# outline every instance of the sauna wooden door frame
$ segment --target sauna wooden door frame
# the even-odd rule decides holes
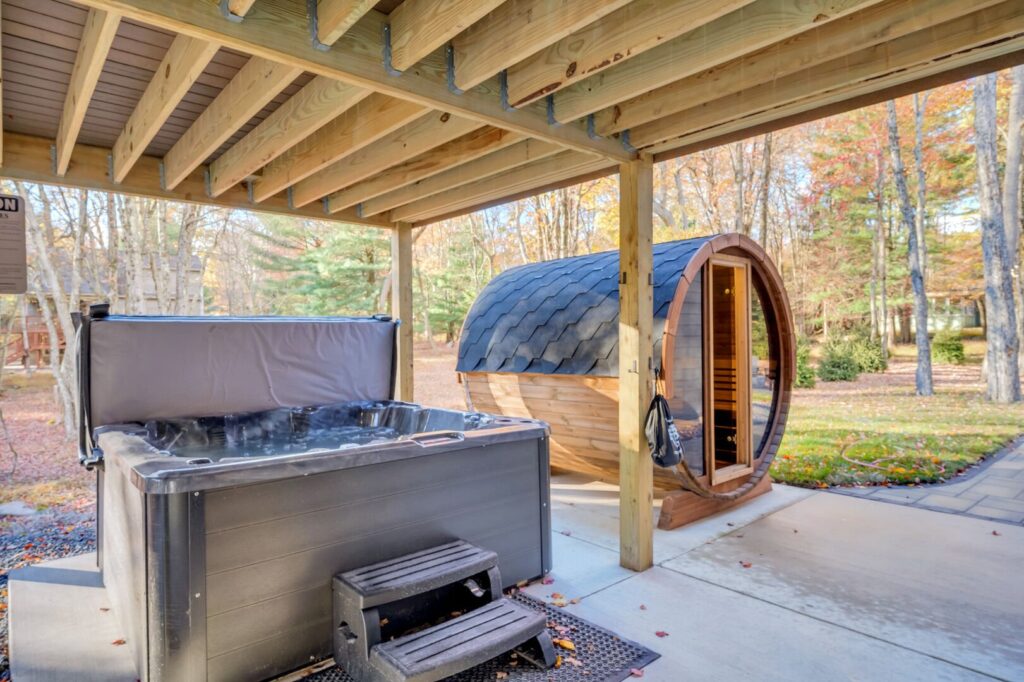
[[[705,425],[704,450],[706,469],[711,487],[752,473],[754,460],[751,427],[751,355],[750,351],[751,279],[751,268],[748,259],[722,254],[715,254],[704,264],[702,280],[703,288],[703,314],[705,322],[703,332],[705,356],[704,369],[705,394],[704,399]],[[737,463],[718,469],[715,465],[715,425],[714,352],[713,333],[714,317],[712,276],[715,265],[732,268],[739,271],[735,310],[733,323],[736,331],[736,412],[737,432],[736,437]]]

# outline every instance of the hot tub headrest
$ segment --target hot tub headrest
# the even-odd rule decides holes
[[[176,417],[218,415],[356,400],[385,400],[392,397],[395,322],[387,318],[191,318],[114,316],[90,320],[83,350],[88,358],[89,427]]]

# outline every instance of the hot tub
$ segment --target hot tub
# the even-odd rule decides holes
[[[331,656],[331,578],[340,572],[459,539],[496,552],[505,586],[545,574],[551,564],[547,426],[539,422],[423,407],[391,400],[395,321],[388,319],[129,318],[99,315],[82,322],[83,459],[98,470],[100,559],[104,580],[143,680],[254,680],[273,676]]]

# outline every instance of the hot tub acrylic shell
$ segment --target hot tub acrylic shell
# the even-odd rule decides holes
[[[457,539],[497,552],[505,587],[545,574],[551,567],[548,430],[540,421],[501,418],[473,430],[440,432],[352,448],[208,463],[175,456],[148,445],[139,424],[122,426],[108,424],[94,430],[93,451],[103,453],[98,471],[100,563],[105,584],[142,680],[252,680],[269,678],[331,656],[331,579],[336,573]]]

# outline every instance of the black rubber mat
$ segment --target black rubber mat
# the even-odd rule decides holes
[[[561,665],[555,669],[545,670],[534,666],[521,655],[504,654],[449,679],[455,682],[493,682],[500,679],[515,682],[620,682],[631,677],[633,669],[640,669],[657,659],[660,655],[645,647],[618,636],[607,630],[568,613],[564,609],[549,605],[518,592],[511,598],[529,607],[546,613],[552,638],[570,640],[576,651],[555,647],[561,657]],[[302,678],[307,682],[353,682],[351,677],[338,667],[331,667]]]

